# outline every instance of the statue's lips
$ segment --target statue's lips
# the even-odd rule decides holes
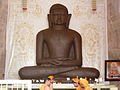
[[[64,23],[63,20],[59,19],[58,19],[54,22],[57,24],[63,24]]]
[[[55,23],[57,24],[53,24],[56,25],[66,25],[63,23]]]

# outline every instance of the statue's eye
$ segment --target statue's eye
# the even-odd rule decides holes
[[[52,14],[53,16],[57,16],[57,14]]]

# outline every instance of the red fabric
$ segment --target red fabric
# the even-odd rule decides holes
[[[27,10],[27,8],[22,8],[23,10]]]
[[[96,11],[96,9],[92,9],[92,11]]]

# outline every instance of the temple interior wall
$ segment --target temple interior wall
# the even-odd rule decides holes
[[[107,0],[107,25],[108,39],[108,56],[110,60],[120,60],[120,34],[119,36],[120,32],[120,1],[118,0]],[[120,82],[114,81],[116,82],[110,82],[113,84],[117,84],[119,88],[119,90],[120,90]]]
[[[120,1],[118,0],[113,1],[115,0],[108,0],[108,2],[107,7],[108,7],[107,11],[108,15],[107,14],[108,17],[107,18],[108,24],[107,22],[108,30],[108,47],[109,47],[108,51],[109,55],[109,59],[113,59],[120,60],[120,52],[119,54],[120,50],[120,41],[119,43],[120,39],[120,34],[119,36],[120,32]]]
[[[8,0],[0,0],[0,79],[3,79],[4,75],[5,65],[5,54],[6,56],[5,52],[6,40],[6,30],[7,20],[8,6]]]

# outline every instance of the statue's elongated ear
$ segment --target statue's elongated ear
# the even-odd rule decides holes
[[[68,16],[66,24],[66,28],[69,28],[69,24],[70,20],[72,14],[68,14]]]
[[[48,19],[48,24],[50,29],[52,26],[51,19],[51,15],[49,14],[47,15]]]

